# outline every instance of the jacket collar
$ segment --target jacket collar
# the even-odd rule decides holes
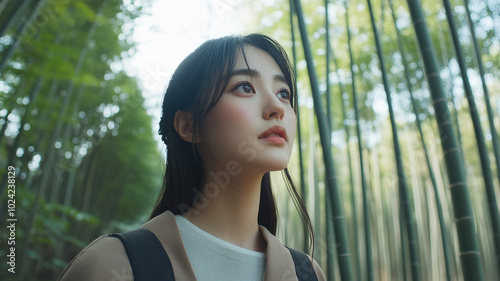
[[[195,275],[184,247],[174,215],[169,211],[167,211],[145,223],[142,227],[151,231],[155,234],[170,257],[176,280],[181,281],[185,280],[190,281],[196,280]],[[264,281],[298,281],[295,271],[295,267],[291,255],[281,242],[263,226],[259,226],[261,234],[267,243],[266,254],[266,267],[264,275]]]
[[[266,256],[266,267],[264,277],[264,281],[298,281],[296,274],[294,263],[290,253],[288,249],[284,247],[280,240],[278,239],[272,234],[263,226],[259,226],[262,234],[267,243]]]
[[[141,227],[150,230],[157,236],[168,255],[170,259],[176,280],[179,281],[195,281],[196,279],[195,275],[190,263],[181,238],[178,227],[176,223],[174,215],[170,211],[166,211],[147,222]]]

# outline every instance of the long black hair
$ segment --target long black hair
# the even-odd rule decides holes
[[[174,127],[174,117],[177,111],[191,112],[193,125],[193,138],[201,132],[201,122],[219,101],[229,81],[240,50],[246,60],[243,46],[253,46],[266,52],[275,60],[285,77],[291,93],[291,102],[293,109],[297,111],[297,95],[295,87],[295,76],[286,52],[276,41],[262,34],[251,34],[246,36],[229,36],[207,41],[182,61],[174,73],[168,85],[164,98],[162,109],[162,115],[159,125],[159,133],[167,148],[167,162],[163,185],[150,219],[168,210],[175,214],[183,214],[192,206],[197,196],[203,192],[203,166],[200,162],[200,153],[195,142],[190,143],[181,139]],[[269,171],[262,178],[258,222],[275,235],[277,226],[277,211]],[[286,167],[283,171],[283,177],[294,202],[308,231],[312,243],[314,239],[311,222],[304,203],[297,190]]]

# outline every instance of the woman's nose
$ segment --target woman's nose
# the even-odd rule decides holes
[[[280,120],[284,120],[283,119],[285,115],[285,106],[281,100],[275,95],[272,93],[266,95],[267,97],[264,101],[265,104],[263,114],[264,119],[271,119],[275,118]]]

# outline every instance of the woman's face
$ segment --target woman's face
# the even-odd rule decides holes
[[[268,53],[252,46],[246,46],[244,50],[248,64],[248,68],[240,51],[237,58],[232,76],[218,104],[214,107],[203,121],[202,146],[201,148],[205,157],[205,163],[209,169],[225,169],[229,165],[233,166],[238,165],[245,169],[251,169],[265,172],[284,169],[288,164],[290,157],[296,130],[296,116],[290,102],[291,92],[284,76],[278,65]]]

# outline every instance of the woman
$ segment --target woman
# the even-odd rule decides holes
[[[246,36],[230,36],[205,42],[182,62],[173,75],[165,94],[159,132],[167,147],[167,165],[162,192],[149,221],[141,227],[154,234],[168,254],[176,280],[326,280],[317,263],[313,261],[309,271],[303,270],[306,266],[298,263],[296,252],[283,246],[276,237],[277,212],[268,172],[282,170],[290,192],[312,237],[310,220],[286,167],[289,161],[295,135],[297,99],[294,84],[294,75],[285,51],[276,41],[264,35],[253,34]],[[118,239],[104,236],[99,238],[82,251],[67,267],[59,280],[132,280],[135,273],[123,244]],[[315,279],[302,279],[305,274]]]

